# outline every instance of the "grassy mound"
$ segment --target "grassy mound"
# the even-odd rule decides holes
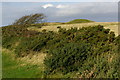
[[[77,19],[73,20],[69,22],[66,22],[70,24],[77,23],[84,23],[93,22],[95,22],[90,20],[84,19]]]

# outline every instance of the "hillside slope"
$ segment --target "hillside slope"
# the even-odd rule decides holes
[[[6,78],[12,77],[16,77],[16,76],[20,78],[25,77],[33,78],[37,77],[48,78],[118,78],[119,76],[119,66],[120,64],[118,47],[120,42],[120,34],[119,36],[115,36],[114,32],[111,32],[110,29],[104,29],[107,28],[107,27],[112,29],[111,30],[115,31],[117,26],[117,23],[113,22],[113,23],[92,22],[94,23],[69,24],[53,25],[39,27],[38,23],[36,27],[35,23],[34,25],[26,26],[19,25],[19,26],[12,25],[10,26],[2,27],[2,43],[3,51],[5,48],[5,51],[2,52],[3,56],[4,68],[3,73],[4,73],[3,77]],[[21,65],[26,63],[29,65],[25,65],[21,67]],[[16,61],[20,62],[21,64],[17,63]],[[10,52],[11,53],[7,52],[6,49]],[[14,58],[14,59],[10,58],[10,56]],[[22,75],[22,74],[26,74],[27,75]],[[16,74],[14,73],[19,72]]]
[[[81,23],[86,23],[95,22],[90,20],[84,19],[77,19],[67,22],[68,24]]]
[[[115,35],[118,36],[118,22],[93,22],[89,23],[83,23],[69,24],[58,24],[46,26],[44,26],[41,28],[35,27],[31,27],[27,29],[30,30],[41,31],[44,30],[53,31],[57,31],[60,29],[56,27],[59,27],[69,29],[72,27],[80,28],[85,27],[94,26],[98,25],[102,25],[105,27],[103,28],[109,29],[114,32],[115,32]]]

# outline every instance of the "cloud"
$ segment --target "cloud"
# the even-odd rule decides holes
[[[59,4],[61,5],[57,5],[56,8],[66,8],[68,6],[63,5]]]
[[[56,10],[56,15],[61,16],[71,16],[79,14],[80,15],[88,15],[92,14],[90,15],[99,14],[106,14],[113,13],[117,13],[117,8],[118,8],[116,4],[118,3],[76,3],[74,4],[75,3],[71,4],[63,5],[64,6],[68,6],[66,7],[61,9],[57,11]]]
[[[69,21],[73,19],[79,19],[77,18],[85,19],[89,19],[94,21],[103,22],[112,22],[117,21],[118,6],[116,4],[118,3],[74,3],[70,4],[72,3],[61,4],[63,3],[59,4],[60,5],[66,6],[68,7],[58,9],[58,8],[55,7],[47,9],[46,11],[46,15],[48,15],[48,21],[56,21],[54,22],[58,21],[56,22],[62,21],[60,22],[64,21],[62,22],[66,21]]]
[[[61,5],[61,4],[54,6],[56,5],[50,4],[46,4],[42,6],[42,7],[46,9],[46,8],[50,7],[55,8],[66,8],[68,6],[66,5]]]
[[[46,9],[46,8],[50,7],[54,7],[54,5],[50,4],[46,4],[42,6],[42,7]]]

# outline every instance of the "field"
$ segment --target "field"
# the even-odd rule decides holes
[[[118,22],[92,22],[88,23],[81,23],[67,24],[55,23],[51,24],[53,23],[48,23],[51,25],[47,26],[43,26],[42,28],[38,28],[33,26],[33,27],[28,28],[28,30],[32,30],[41,31],[45,29],[45,30],[52,31],[58,31],[58,30],[57,26],[58,27],[69,29],[72,27],[76,27],[79,28],[93,26],[98,25],[102,25],[105,27],[103,28],[109,29],[114,32],[115,32],[116,36],[118,36]]]

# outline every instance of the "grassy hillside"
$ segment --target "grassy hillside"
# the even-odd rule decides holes
[[[77,19],[67,22],[69,24],[80,23],[84,23],[95,22],[90,20],[84,19]]]
[[[57,32],[59,29],[58,27],[69,29],[72,27],[75,27],[79,29],[80,28],[84,27],[88,27],[98,25],[103,25],[105,29],[109,29],[114,32],[117,37],[118,35],[118,22],[92,22],[90,23],[83,23],[69,24],[55,24],[53,23],[52,25],[52,22],[50,26],[48,23],[48,26],[44,26],[40,28],[32,26],[27,29],[29,30],[33,30],[41,32],[42,30],[53,31]]]
[[[44,74],[43,69],[42,67],[44,67],[39,65],[29,63],[27,58],[23,60],[23,59],[16,58],[14,52],[12,52],[6,49],[3,49],[2,56],[3,57],[2,61],[3,65],[2,63],[3,71],[2,69],[3,73],[2,74],[3,78],[40,78],[41,77],[42,79],[43,76],[43,72]]]
[[[2,34],[3,60],[3,77],[6,78],[22,78],[24,77],[29,78],[33,78],[37,77],[41,78],[117,78],[120,76],[119,73],[119,53],[118,49],[120,38],[120,37],[116,31],[117,29],[117,23],[113,22],[114,23],[93,22],[91,23],[63,24],[59,24],[39,27],[39,24],[34,24],[27,26],[20,26],[22,25],[17,26],[13,25],[4,27],[2,27],[2,31],[3,35]],[[113,31],[115,32],[110,32]]]

